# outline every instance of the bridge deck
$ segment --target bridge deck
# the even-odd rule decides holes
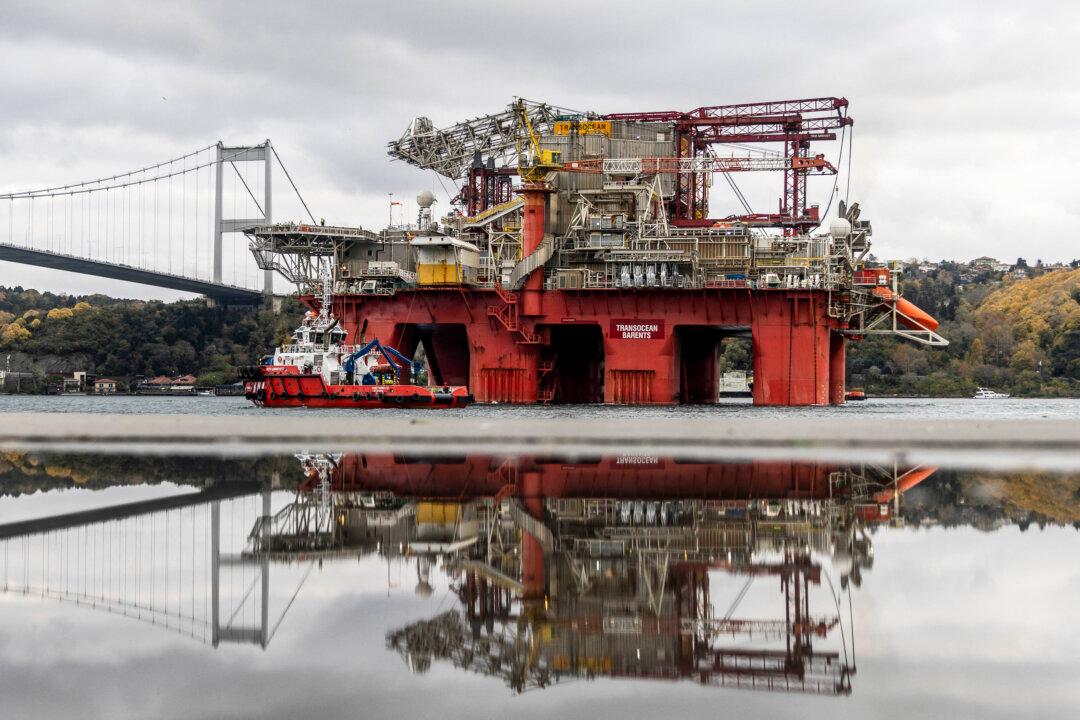
[[[259,481],[248,479],[224,482],[196,492],[185,492],[181,494],[62,514],[8,523],[0,524],[0,540],[82,527],[91,524],[112,521],[212,502],[231,499],[258,493],[264,487]]]
[[[0,260],[102,277],[204,295],[224,304],[235,305],[256,305],[265,298],[262,292],[251,289],[206,281],[173,274],[157,272],[125,265],[115,264],[30,248],[0,242]]]

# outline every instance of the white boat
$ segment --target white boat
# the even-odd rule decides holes
[[[1006,399],[1010,397],[1010,394],[1006,393],[1001,393],[985,388],[979,387],[973,397],[975,399]]]

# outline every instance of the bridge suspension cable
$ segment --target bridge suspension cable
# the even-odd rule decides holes
[[[191,167],[173,171],[172,164],[211,150],[217,146],[209,146],[193,153],[143,169],[105,179],[33,191],[0,194],[0,200],[30,199],[76,195],[119,189],[166,180],[210,167],[218,163],[218,159],[212,159]],[[129,177],[163,167],[169,168],[169,172],[110,185],[89,186],[100,182]],[[222,157],[220,161],[226,161],[235,168],[234,159],[246,152],[249,148],[241,148]]]
[[[299,586],[274,622],[269,614],[270,553],[265,547],[253,548],[252,528],[263,528],[270,513],[271,497],[268,487],[253,496],[250,489],[224,490],[213,498],[233,494],[227,499],[203,498],[204,493],[176,496],[55,517],[0,526],[0,592],[10,595],[57,601],[151,624],[209,644],[240,642],[265,646],[291,606]]]
[[[157,164],[115,175],[61,186],[9,193],[0,195],[0,199],[33,195],[39,195],[54,191],[66,190],[106,182],[147,172],[197,155],[208,150],[212,149],[216,146],[212,144],[170,160],[163,161]]]
[[[314,217],[273,145],[268,140],[258,145],[226,146],[220,142],[144,167],[91,180],[0,194],[0,259],[205,294],[227,302],[252,302],[274,291],[271,273],[258,268],[241,233],[247,227],[272,223],[272,162],[276,160],[308,215]]]

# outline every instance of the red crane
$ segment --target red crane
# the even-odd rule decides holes
[[[782,142],[784,146],[784,191],[777,214],[742,216],[735,218],[783,227],[787,234],[812,229],[820,222],[816,208],[808,208],[806,198],[806,177],[812,166],[799,161],[809,157],[810,144],[815,141],[836,140],[836,131],[854,123],[847,113],[848,102],[845,98],[823,97],[806,99],[700,107],[686,112],[668,111],[608,114],[604,119],[643,122],[673,123],[678,158],[710,158],[712,146],[717,144]],[[684,226],[708,225],[715,221],[708,218],[708,186],[703,173],[679,173],[676,177],[676,189],[671,214],[673,224]]]

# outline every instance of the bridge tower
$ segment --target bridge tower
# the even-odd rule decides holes
[[[262,225],[270,225],[272,221],[272,166],[271,159],[273,152],[271,142],[268,138],[261,145],[229,147],[218,141],[215,168],[214,240],[213,251],[213,282],[222,283],[223,234],[230,232],[241,232],[247,228]],[[263,164],[264,173],[263,198],[261,203],[254,195],[245,182],[245,188],[262,215],[254,218],[225,218],[223,208],[223,173],[225,161],[234,165],[239,162],[258,162]],[[273,271],[267,268],[263,273],[263,291],[266,296],[272,296]],[[244,177],[238,170],[237,176]]]

